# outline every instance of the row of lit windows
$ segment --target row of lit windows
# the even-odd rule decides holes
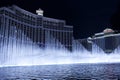
[[[15,19],[16,20],[18,20],[25,23],[36,26],[42,26],[42,22],[43,22],[43,26],[46,28],[54,29],[63,30],[70,31],[68,30],[72,31],[72,28],[67,28],[63,26],[65,26],[64,22],[53,22],[45,20],[46,21],[42,21],[42,18],[35,18],[37,19],[36,21],[34,17],[34,19],[32,19],[25,17],[22,16],[29,16],[27,15],[26,15],[17,10],[16,9],[16,13],[17,15],[14,14],[6,10],[1,10],[0,13],[2,13],[6,15]],[[29,17],[31,17],[30,15]]]
[[[17,10],[15,10],[16,14],[22,17],[27,19],[32,20],[34,21],[35,19],[35,17],[30,16],[32,15],[26,14],[25,14]]]
[[[65,31],[73,31],[73,29],[68,27],[62,27],[56,26],[44,25],[44,29],[45,28],[52,30],[57,30],[60,31],[58,30]]]
[[[29,19],[25,17],[22,17],[25,15],[19,16],[21,15],[16,15],[6,10],[2,10],[1,9],[0,14],[4,14],[16,20],[18,20],[22,22],[29,23],[27,24],[35,25],[36,24],[35,20]]]
[[[63,32],[51,31],[45,31],[50,33],[47,34],[53,35],[52,36],[63,44],[66,45],[71,45],[72,43],[72,36],[73,36],[71,32]]]
[[[38,16],[37,21],[37,26],[42,26],[42,18],[39,18]]]
[[[43,24],[44,28],[52,29],[59,30],[69,31],[73,31],[73,28],[65,27],[65,26],[64,22],[55,22],[47,21],[43,21]]]
[[[56,22],[44,20],[43,23],[43,25],[48,26],[55,26],[64,27],[65,23],[64,25],[64,22]]]

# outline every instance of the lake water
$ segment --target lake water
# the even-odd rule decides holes
[[[49,65],[33,66],[22,66],[20,67],[21,66],[13,67],[1,67],[0,70],[0,80],[120,80],[120,64],[116,64],[118,63],[114,64],[74,64],[58,65]]]

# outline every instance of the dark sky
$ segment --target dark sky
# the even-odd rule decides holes
[[[69,25],[73,25],[74,27],[74,34],[75,38],[86,38],[94,34],[95,33],[103,31],[103,29],[107,28],[107,27],[111,28],[110,19],[112,15],[116,12],[118,3],[118,0],[0,0],[0,6],[9,6],[13,4],[17,5],[22,8],[31,12],[35,13],[36,9],[40,8],[44,10],[44,16],[54,18],[66,20],[66,23]]]

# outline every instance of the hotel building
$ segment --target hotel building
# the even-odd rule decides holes
[[[8,38],[14,41],[18,41],[18,39],[20,43],[24,43],[25,44],[29,42],[31,42],[38,45],[40,46],[38,47],[45,48],[46,46],[51,47],[49,46],[53,47],[58,48],[63,48],[67,49],[71,51],[72,49],[73,31],[73,26],[68,26],[64,20],[54,19],[55,18],[50,18],[43,16],[44,11],[40,9],[36,10],[36,12],[37,14],[32,13],[21,8],[15,5],[7,7],[1,7],[0,10],[0,31],[1,37],[7,38]],[[1,39],[2,45],[7,44],[8,41],[2,40],[2,38]]]

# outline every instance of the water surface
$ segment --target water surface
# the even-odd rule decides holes
[[[114,64],[75,64],[59,65],[49,65],[33,66],[23,66],[19,67],[21,66],[13,67],[1,67],[0,70],[0,79],[3,80],[92,80],[90,79],[95,80],[119,80],[120,78],[120,64],[116,64],[118,63]]]

